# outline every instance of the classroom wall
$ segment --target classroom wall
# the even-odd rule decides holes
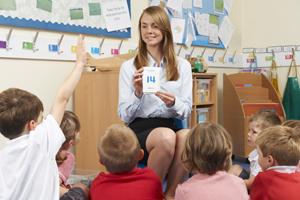
[[[277,0],[255,0],[247,1],[243,1],[243,18],[242,27],[243,25],[242,38],[243,48],[251,47],[258,48],[265,48],[271,46],[275,46],[300,45],[300,39],[299,35],[300,29],[299,23],[300,13],[298,9],[300,6],[300,1],[294,0],[285,1]],[[287,79],[287,75],[290,61],[284,61],[283,55],[275,53],[275,58],[278,68],[278,75],[279,89],[282,95],[283,95]],[[299,52],[296,52],[296,61],[300,56]],[[294,69],[290,75],[295,76]],[[258,60],[258,66],[260,61]]]
[[[300,8],[300,2],[296,1],[289,1],[288,5],[281,5],[281,0],[263,0],[265,1],[255,0],[248,1],[234,0],[229,16],[235,28],[227,53],[232,54],[237,50],[237,54],[242,54],[243,47],[253,47],[257,48],[277,45],[300,44],[299,38],[296,35],[300,28],[296,24],[300,14],[296,12],[296,8]],[[49,112],[57,90],[72,70],[75,62],[63,61],[37,60],[13,59],[6,59],[0,58],[0,92],[11,87],[17,87],[26,90],[35,94],[43,101],[45,110],[44,115],[45,117]],[[148,0],[131,0],[131,6],[132,38],[124,40],[123,44],[138,45],[138,34],[137,30],[139,17],[143,9],[148,6]],[[223,89],[222,82],[223,73],[230,74],[239,72],[240,68],[233,68],[211,67],[208,72],[211,73],[218,73],[218,95],[219,123],[223,124],[222,114],[223,115],[222,91]],[[47,37],[60,38],[61,34],[65,34],[64,39],[77,39],[78,34],[74,33],[53,31],[40,30],[39,37]],[[13,34],[34,36],[37,31],[34,29],[14,27]],[[280,90],[283,92],[286,80],[285,77],[289,68],[285,67],[278,68],[279,76]],[[85,41],[97,41],[101,40],[102,36],[86,35]],[[121,38],[106,37],[105,42],[118,44]],[[6,26],[0,25],[0,33],[8,33],[10,26]],[[4,148],[6,139],[0,134],[0,150]],[[67,110],[74,110],[73,96],[67,106]],[[207,48],[205,54],[212,54],[214,50],[213,48]],[[202,51],[204,47],[196,47],[195,51]],[[174,48],[178,49],[179,45]],[[273,5],[271,10],[270,5]]]

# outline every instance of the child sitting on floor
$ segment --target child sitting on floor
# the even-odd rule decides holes
[[[62,200],[79,199],[87,199],[89,189],[82,184],[78,184],[79,187],[74,187],[68,191],[64,191],[59,185],[59,178],[57,165],[55,161],[55,157],[59,149],[66,139],[59,126],[61,123],[68,100],[74,91],[80,79],[86,60],[85,44],[80,34],[77,44],[76,63],[70,75],[60,87],[57,92],[49,115],[43,121],[43,115],[44,109],[41,100],[35,95],[23,90],[15,88],[10,88],[0,93],[0,131],[3,136],[9,139],[6,143],[6,147],[0,151],[0,200],[6,199],[31,200],[58,200],[60,196]]]
[[[300,137],[299,132],[295,131],[292,128],[283,126],[276,126],[265,130],[256,138],[257,150],[259,155],[258,162],[261,167],[263,172],[258,173],[252,185],[250,192],[251,200],[270,199],[274,200],[291,199],[299,199],[300,195],[300,173],[296,171],[296,167],[299,162],[300,156]]]
[[[107,128],[101,137],[98,144],[99,162],[104,165],[109,173],[105,175],[102,171],[92,183],[90,191],[90,196],[92,200],[98,200],[102,199],[105,200],[109,199],[126,200],[128,199],[133,200],[141,200],[145,199],[150,200],[161,200],[165,197],[162,190],[162,185],[160,180],[156,173],[151,169],[147,167],[142,169],[140,168],[136,168],[138,161],[143,158],[144,153],[140,146],[138,139],[132,130],[124,125],[116,124]]]
[[[68,149],[76,144],[79,140],[79,132],[81,128],[81,126],[78,117],[73,112],[69,111],[65,111],[60,127],[62,131],[65,136],[66,140],[61,147],[59,151],[56,156],[56,160],[58,167],[60,182],[60,186],[69,189],[71,188],[71,185],[66,185],[67,180],[70,175],[72,172],[74,165],[75,161],[75,157],[72,153],[68,151]]]
[[[181,159],[187,171],[191,173],[195,173],[195,175],[193,176],[184,183],[177,186],[175,194],[175,200],[217,200],[221,199],[226,200],[249,200],[246,187],[242,179],[231,174],[227,174],[226,171],[231,167],[232,146],[231,137],[223,127],[213,122],[204,122],[195,126],[187,135],[182,154]]]
[[[249,122],[249,132],[247,136],[248,136],[248,145],[251,147],[256,148],[257,146],[255,142],[256,137],[265,129],[269,127],[271,127],[282,124],[281,123],[281,121],[277,114],[273,112],[269,111],[259,111],[250,117]],[[249,155],[250,168],[247,172],[242,166],[238,165],[233,165],[228,171],[228,173],[233,174],[242,178],[244,181],[246,185],[247,189],[250,189],[254,179],[256,175],[260,172],[261,172],[261,168],[258,163],[258,156],[257,149],[254,149]]]

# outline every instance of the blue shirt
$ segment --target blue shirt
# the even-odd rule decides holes
[[[189,62],[183,58],[177,57],[178,63],[178,69],[180,77],[177,81],[167,81],[166,73],[166,69],[164,60],[163,58],[159,66],[161,68],[160,79],[160,90],[171,93],[175,94],[175,102],[174,106],[170,107],[165,104],[162,100],[153,94],[142,95],[142,96],[139,100],[134,93],[134,88],[132,84],[132,77],[136,69],[133,64],[134,58],[124,62],[121,67],[119,77],[119,97],[118,112],[120,119],[126,123],[130,123],[136,118],[153,118],[157,117],[162,118],[177,118],[181,120],[185,119],[190,114],[192,106],[192,79],[191,66]],[[157,67],[156,63],[148,52],[149,67]]]

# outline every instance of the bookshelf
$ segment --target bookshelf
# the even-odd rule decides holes
[[[266,76],[246,73],[240,73],[228,75],[227,76],[224,72],[223,77],[223,124],[224,128],[228,131],[232,138],[233,146],[233,154],[239,156],[248,157],[249,153],[255,149],[248,146],[247,137],[248,130],[249,124],[248,122],[251,115],[249,113],[245,108],[253,105],[253,108],[262,105],[268,110],[272,105],[276,105],[278,109],[279,116],[281,121],[285,121],[286,117],[285,112],[280,99],[272,84]],[[253,86],[241,87],[235,87],[235,85],[242,85],[245,84],[250,84]]]
[[[209,109],[209,121],[212,122],[218,123],[218,106],[217,87],[217,73],[192,73],[193,85],[193,102],[191,116],[191,127],[195,126],[197,123],[197,114],[196,109],[199,108],[204,108],[208,107]],[[210,84],[210,100],[207,102],[198,102],[196,101],[197,95],[197,85],[196,80],[198,79],[211,79]]]

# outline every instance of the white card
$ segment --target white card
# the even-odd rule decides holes
[[[146,94],[153,94],[157,92],[160,88],[159,81],[160,75],[160,71],[161,69],[157,67],[144,67],[143,78],[143,93]]]

